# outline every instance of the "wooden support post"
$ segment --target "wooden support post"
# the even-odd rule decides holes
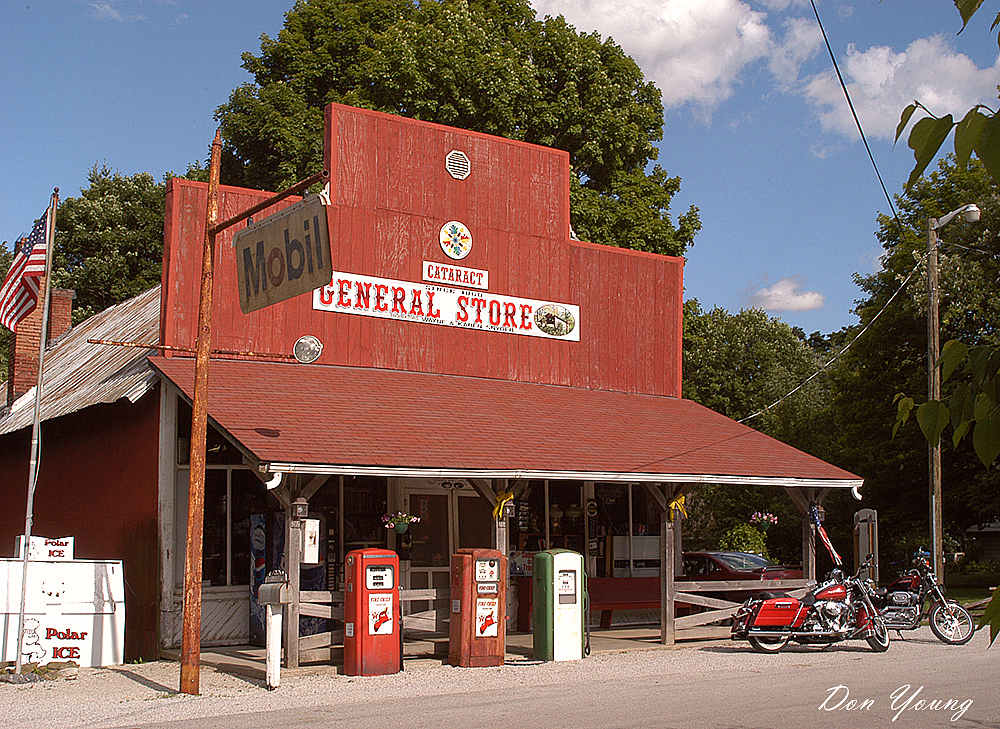
[[[807,580],[816,580],[815,528],[807,514],[802,516],[802,538],[803,560],[803,577]]]
[[[675,582],[675,567],[678,557],[676,553],[679,548],[679,535],[675,534],[674,523],[670,515],[669,503],[681,490],[646,482],[644,486],[660,507],[660,566],[661,588],[661,643],[665,645],[673,645],[675,641],[674,630],[674,619],[675,615],[674,602],[676,591]]]
[[[495,548],[505,555],[509,554],[510,549],[509,544],[509,539],[508,518],[501,513],[495,524]],[[494,495],[507,490],[507,483],[506,479],[493,479],[492,483]]]
[[[509,556],[510,552],[510,543],[509,520],[502,512],[495,523],[495,537],[494,541],[495,547],[502,555]],[[516,608],[513,601],[514,597],[513,581],[510,575],[509,568],[503,578],[506,582],[504,614],[507,622],[504,629],[509,632],[511,616],[516,614]],[[494,493],[506,492],[511,488],[509,482],[505,479],[493,479],[491,482]]]
[[[289,603],[287,609],[287,622],[285,626],[285,663],[287,668],[299,668],[299,656],[300,574],[302,536],[301,531],[302,524],[301,520],[293,518],[293,512],[290,506],[286,511],[286,549],[289,586]]]
[[[674,624],[675,612],[674,599],[676,591],[674,579],[675,575],[675,543],[674,524],[670,517],[670,509],[661,510],[661,644],[666,645],[673,645],[675,641],[675,628]]]
[[[281,644],[282,638],[282,616],[283,606],[269,603],[265,605],[265,634],[266,646],[265,650],[266,686],[268,690],[276,689],[280,684]]]

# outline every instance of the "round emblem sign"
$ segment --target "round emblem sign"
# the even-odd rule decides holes
[[[576,325],[575,319],[571,312],[565,307],[557,304],[545,304],[537,309],[534,314],[534,322],[540,330],[552,336],[565,336],[572,332]]]
[[[449,221],[440,230],[440,244],[442,249],[447,256],[456,260],[465,258],[472,249],[472,237],[468,228],[459,221]]]

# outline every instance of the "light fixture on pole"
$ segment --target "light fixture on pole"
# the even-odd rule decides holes
[[[962,215],[966,222],[977,222],[980,218],[980,209],[974,204],[967,204],[940,218],[929,218],[928,223],[928,249],[927,272],[928,304],[928,400],[941,400],[941,379],[937,361],[940,355],[939,326],[938,255],[938,231],[949,223],[958,215]],[[929,446],[930,534],[933,567],[939,579],[944,579],[943,568],[942,479],[940,438]]]

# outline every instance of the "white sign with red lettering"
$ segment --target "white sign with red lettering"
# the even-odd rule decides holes
[[[476,637],[496,637],[498,634],[498,600],[495,598],[476,598]]]
[[[399,320],[580,342],[579,309],[577,305],[522,298],[471,290],[352,274],[334,271],[329,284],[313,292],[313,309]]]
[[[368,635],[390,635],[393,631],[393,603],[392,594],[370,594],[368,608]]]
[[[424,281],[451,286],[467,288],[469,287],[484,290],[489,289],[489,271],[462,267],[430,261],[423,261],[422,271]]]
[[[40,561],[30,564],[24,596],[25,602],[24,630],[20,646],[22,662],[44,665],[54,661],[74,661],[81,666],[92,667],[121,664],[124,658],[125,601],[123,569],[120,561]],[[0,648],[0,661],[15,662],[17,655],[23,561],[12,559],[0,559]]]
[[[74,559],[75,537],[48,538],[32,535],[29,540],[29,551],[28,556],[29,560],[50,561],[66,561]],[[17,535],[16,540],[15,551],[19,559],[24,559],[23,547],[24,535]]]

